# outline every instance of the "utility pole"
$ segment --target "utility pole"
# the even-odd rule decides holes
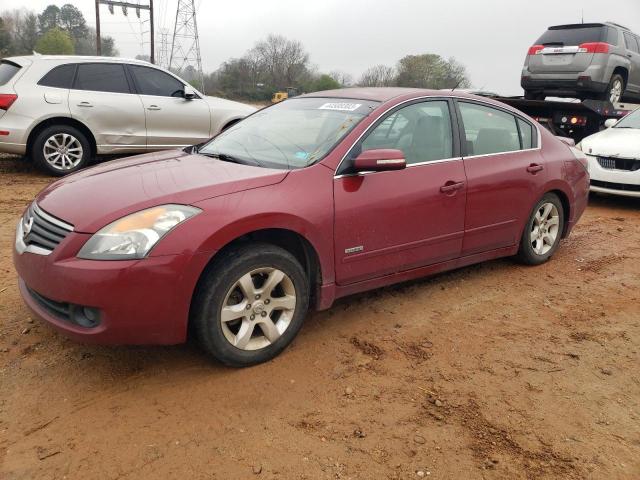
[[[99,0],[95,0],[96,23],[96,50],[97,56],[101,56],[102,52],[101,45],[100,20],[99,5]]]
[[[127,16],[128,12],[128,8],[134,9],[138,18],[140,18],[140,10],[148,10],[150,15],[149,19],[150,23],[150,59],[151,63],[155,63],[155,50],[154,27],[154,21],[153,0],[149,0],[149,5],[145,5],[121,1],[109,0],[95,0],[96,18],[96,52],[99,57],[102,53],[101,45],[100,26],[99,5],[103,4],[108,6],[111,13],[114,14],[114,7],[117,6],[121,7],[124,15]]]
[[[204,94],[204,79],[201,60],[199,42],[199,38],[196,19],[196,12],[194,0],[178,0],[173,36],[171,54],[169,62],[169,68],[178,73],[183,75],[185,69],[195,70],[200,84],[200,89]]]

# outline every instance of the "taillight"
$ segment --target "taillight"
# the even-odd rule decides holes
[[[579,45],[578,52],[583,53],[609,53],[609,44],[604,42],[590,42],[588,43],[583,43]]]
[[[16,94],[0,94],[0,109],[6,110],[10,109],[9,108],[15,101],[18,97]]]
[[[535,46],[531,46],[528,51],[528,55],[536,55],[540,53],[545,47],[542,45],[533,45]]]

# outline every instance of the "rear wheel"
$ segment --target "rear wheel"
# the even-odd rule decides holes
[[[562,236],[564,225],[564,210],[561,202],[557,195],[548,192],[535,206],[526,225],[521,239],[520,246],[517,256],[520,261],[526,264],[532,265],[536,265],[544,263],[554,254],[558,247]]]
[[[614,74],[611,79],[608,86],[606,91],[602,96],[602,100],[607,100],[611,103],[616,103],[620,102],[624,93],[625,87],[625,82],[623,77],[619,74]]]
[[[307,312],[309,300],[309,284],[303,268],[294,256],[282,248],[264,243],[252,243],[225,253],[206,274],[198,289],[194,303],[192,321],[197,337],[206,351],[224,364],[235,367],[244,367],[267,361],[279,354],[293,339],[300,329]]]
[[[31,155],[37,166],[51,175],[60,176],[75,172],[88,165],[91,157],[91,147],[85,135],[74,127],[66,125],[56,125],[46,128],[36,136],[31,149]]]

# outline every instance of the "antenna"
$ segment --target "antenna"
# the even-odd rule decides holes
[[[581,11],[581,23],[584,24],[584,8],[582,8]]]
[[[194,0],[178,0],[169,65],[169,69],[183,76],[186,69],[195,70],[196,76],[200,83],[200,89],[204,94],[204,78],[202,70],[199,42],[199,38],[196,19],[196,12]]]

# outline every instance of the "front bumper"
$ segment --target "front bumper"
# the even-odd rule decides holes
[[[631,171],[627,170],[611,169],[602,167],[598,161],[596,156],[587,155],[591,180],[590,190],[594,192],[640,198],[640,170]]]
[[[188,253],[145,258],[141,260],[107,261],[85,260],[66,255],[70,250],[76,252],[89,236],[85,234],[72,233],[49,255],[40,255],[27,252],[20,254],[15,248],[13,255],[14,264],[19,276],[20,291],[27,306],[38,316],[66,335],[82,342],[106,344],[177,344],[186,340],[190,303],[198,278],[211,257],[211,253]],[[99,323],[94,327],[83,327],[56,311],[56,305],[68,305],[72,308],[89,307],[99,312]]]

